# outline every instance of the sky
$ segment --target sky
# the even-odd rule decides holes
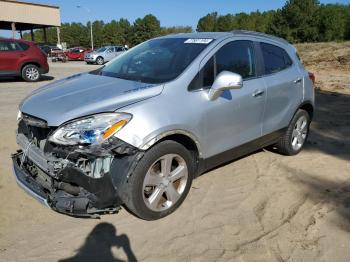
[[[154,14],[160,21],[162,26],[192,26],[195,31],[199,19],[209,13],[216,11],[220,14],[233,14],[241,12],[249,12],[258,10],[263,11],[281,8],[285,4],[285,0],[200,0],[108,0],[102,0],[98,1],[94,0],[85,1],[81,0],[32,0],[31,2],[56,5],[60,7],[61,17],[61,22],[80,22],[85,23],[90,20],[101,20],[108,22],[114,19],[126,18],[132,23],[136,18],[145,16],[147,14]],[[349,4],[350,0],[321,0],[320,3],[334,3]],[[10,32],[6,32],[0,30],[0,35],[6,34],[10,36]],[[85,8],[77,8],[78,4]],[[86,9],[90,9],[89,13]]]

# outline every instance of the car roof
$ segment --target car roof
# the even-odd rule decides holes
[[[184,33],[172,34],[161,37],[159,38],[203,38],[218,39],[232,35],[228,32],[197,32],[195,33]]]
[[[204,32],[186,33],[172,34],[165,36],[159,38],[206,38],[215,39],[215,40],[232,36],[248,36],[255,37],[264,38],[268,40],[272,40],[276,42],[278,42],[285,45],[291,45],[286,40],[275,36],[266,34],[264,33],[251,31],[241,30],[233,30],[235,31],[227,32]]]
[[[5,41],[21,42],[23,43],[30,44],[34,44],[34,42],[25,40],[24,39],[20,39],[6,38],[0,37],[0,40]]]
[[[120,45],[109,45],[107,46],[103,46],[100,48],[105,47],[103,48],[117,47],[124,47]]]

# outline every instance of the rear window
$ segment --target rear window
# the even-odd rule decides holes
[[[26,51],[25,50],[29,49],[30,46],[27,44],[20,42],[18,43],[19,45],[22,49],[22,50]]]
[[[261,48],[264,60],[265,74],[270,74],[278,72],[283,70],[291,66],[293,63],[291,59],[285,50],[281,48],[271,44],[264,43],[260,43]]]

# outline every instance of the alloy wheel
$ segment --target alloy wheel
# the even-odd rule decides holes
[[[102,65],[104,61],[103,60],[102,58],[97,58],[96,62],[98,65]]]
[[[32,81],[34,81],[38,79],[40,75],[38,69],[33,67],[29,67],[25,72],[26,77]]]
[[[305,142],[307,136],[308,130],[308,121],[306,117],[305,116],[301,116],[297,121],[294,127],[292,135],[292,139],[291,143],[294,150],[297,151],[302,147]]]
[[[147,172],[144,180],[142,189],[143,199],[147,207],[153,211],[160,212],[168,209],[176,204],[185,190],[188,180],[188,169],[185,160],[180,156],[176,154],[167,154],[157,159],[151,166]]]

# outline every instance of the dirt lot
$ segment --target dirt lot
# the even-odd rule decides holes
[[[347,59],[350,55],[350,43],[333,44],[299,45],[298,49],[304,61],[317,76],[317,108],[309,140],[304,151],[296,157],[287,157],[263,150],[214,170],[196,179],[187,199],[179,210],[172,215],[159,221],[147,222],[137,219],[123,210],[119,214],[104,216],[99,220],[74,218],[58,214],[42,206],[17,187],[11,171],[10,154],[16,150],[15,137],[17,106],[26,95],[36,88],[50,81],[51,77],[58,79],[71,74],[95,68],[81,63],[52,64],[49,76],[43,82],[32,84],[10,80],[0,82],[0,257],[0,261],[95,261],[96,253],[99,261],[118,261],[136,258],[141,261],[326,261],[349,261],[350,255],[350,101],[350,63]]]

